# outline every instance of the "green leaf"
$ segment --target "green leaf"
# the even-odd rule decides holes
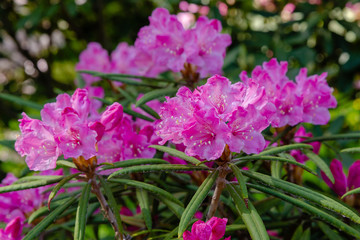
[[[270,194],[303,209],[304,210],[315,216],[319,217],[325,221],[329,223],[335,227],[357,238],[358,240],[360,237],[360,232],[352,227],[343,222],[337,218],[319,208],[313,206],[303,201],[289,196],[279,192],[279,191],[266,187],[255,184],[249,184],[249,187],[251,187],[265,193]]]
[[[315,137],[303,140],[302,143],[307,143],[314,142],[319,141],[317,142],[325,141],[342,140],[359,139],[360,139],[360,133],[348,133],[346,134],[339,134],[328,136]]]
[[[178,91],[178,89],[174,88],[167,88],[163,89],[159,89],[148,92],[139,99],[136,103],[136,107],[138,107],[152,100],[160,98],[160,97],[172,95]]]
[[[322,231],[328,238],[330,240],[342,240],[343,238],[333,230],[326,224],[320,221],[317,222],[317,223],[319,227]]]
[[[318,156],[318,155],[311,151],[305,150],[304,151],[305,155],[317,165],[325,174],[331,181],[333,184],[335,181],[335,180],[331,171],[329,167],[323,159]]]
[[[76,165],[72,162],[64,160],[57,160],[56,163],[57,166],[63,166],[71,168],[73,168],[77,169]]]
[[[85,230],[87,218],[86,213],[87,215],[87,211],[89,200],[91,188],[91,184],[87,184],[83,189],[79,202],[76,215],[74,233],[74,239],[77,239],[81,240],[85,238]]]
[[[125,108],[124,107],[123,112],[132,116],[136,118],[139,118],[150,122],[154,122],[154,119],[151,118],[139,113],[129,109]]]
[[[141,209],[141,213],[143,217],[148,230],[151,230],[152,228],[152,219],[151,215],[150,206],[149,202],[148,193],[142,189],[136,189],[136,195]]]
[[[354,147],[350,148],[343,149],[339,152],[346,153],[355,153],[360,152],[360,147]]]
[[[28,100],[26,100],[20,97],[5,93],[0,93],[0,98],[17,104],[24,107],[29,107],[37,110],[41,110],[43,107],[43,106],[34,102],[32,102]]]
[[[72,197],[54,210],[50,212],[50,214],[46,217],[39,223],[27,233],[27,235],[22,239],[24,240],[28,240],[38,238],[39,236],[43,231],[45,229],[55,221],[60,215],[62,213],[72,205],[77,199],[77,197]]]
[[[165,198],[159,195],[155,197],[157,198],[167,206],[176,216],[180,219],[184,211],[184,207]]]
[[[192,163],[196,165],[203,163],[197,159],[193,157],[191,157],[187,155],[183,152],[176,150],[176,149],[164,146],[156,145],[151,145],[148,147],[154,148],[162,152],[165,152],[171,155],[182,159],[188,162]]]
[[[147,113],[154,117],[156,119],[160,119],[160,117],[156,111],[149,106],[144,104],[139,107]]]
[[[172,194],[160,188],[150,184],[138,181],[126,179],[110,179],[107,181],[111,182],[118,183],[125,185],[128,185],[133,186],[137,188],[142,188],[148,191],[162,196],[182,206],[184,205]]]
[[[266,149],[260,153],[256,155],[251,155],[253,156],[257,156],[272,155],[296,149],[313,149],[313,147],[311,145],[302,143],[297,143],[295,144],[291,144],[282,146],[274,147],[273,147]]]
[[[15,150],[14,143],[15,145],[15,140],[0,140],[0,145],[2,145],[9,148],[13,150]]]
[[[58,176],[60,177],[55,177],[50,179],[38,180],[30,181],[32,182],[18,183],[2,187],[0,187],[0,193],[4,193],[9,192],[21,190],[33,188],[35,188],[52,184],[61,181],[64,177],[62,176]]]
[[[186,207],[181,217],[179,225],[178,233],[178,237],[180,238],[185,230],[186,230],[190,222],[196,211],[204,200],[208,194],[216,180],[218,176],[219,172],[217,170],[213,172],[203,181],[203,182],[198,189]]]
[[[287,192],[313,202],[327,209],[331,210],[351,219],[353,221],[360,224],[360,216],[346,205],[338,201],[327,196],[310,189],[279,179],[259,173],[247,170],[247,171],[240,170],[244,175],[255,180],[262,182],[267,185],[272,187],[281,189]]]
[[[240,171],[240,170],[237,166],[233,164],[229,164],[229,166],[232,170],[235,176],[238,181],[241,193],[241,197],[244,199],[248,199],[248,193],[246,185],[246,182],[244,177]]]
[[[105,192],[105,196],[107,197],[109,206],[111,209],[114,215],[117,222],[118,228],[120,232],[120,234],[123,234],[124,230],[123,231],[122,220],[120,214],[120,210],[114,196],[112,191],[105,179],[102,176],[98,175],[98,177],[103,188]]]
[[[257,240],[269,239],[269,237],[267,233],[264,225],[261,219],[261,218],[254,207],[250,201],[246,202],[248,203],[248,208],[246,205],[243,198],[242,198],[240,194],[240,190],[235,186],[232,184],[228,184],[226,188],[230,194],[233,199],[236,206],[240,214],[242,219],[246,226],[249,232],[252,239]]]
[[[47,204],[50,211],[50,204],[52,200],[56,195],[57,193],[61,188],[66,183],[75,177],[81,174],[82,173],[78,173],[74,174],[67,176],[60,181],[53,189],[50,194],[48,198],[48,204]]]
[[[303,238],[301,238],[303,234],[303,227],[304,226],[300,225],[296,228],[296,230],[293,235],[291,239],[292,240],[300,240]]]
[[[141,76],[135,75],[123,74],[107,73],[103,73],[94,71],[90,71],[82,70],[77,72],[83,73],[87,73],[92,75],[101,77],[109,79],[114,78],[112,77],[119,78],[133,78],[145,80],[151,81],[168,82],[173,82],[172,80],[161,78],[154,78]]]
[[[134,166],[121,169],[111,174],[108,179],[112,178],[115,176],[123,174],[127,174],[137,172],[155,172],[176,171],[198,171],[209,170],[209,168],[205,167],[193,166],[189,166],[181,164],[161,164],[157,165],[146,165]]]
[[[133,159],[117,162],[110,164],[113,166],[104,166],[103,169],[123,168],[126,167],[139,165],[148,164],[168,164],[170,163],[165,160],[156,158],[136,158],[138,159]]]
[[[360,187],[356,188],[347,192],[341,197],[342,199],[347,196],[353,194],[355,194],[360,193]]]
[[[263,160],[276,161],[289,163],[300,167],[309,172],[315,175],[317,175],[316,173],[312,171],[312,169],[305,165],[294,160],[288,158],[272,156],[266,156],[260,155],[262,156],[257,155],[253,155],[251,156],[247,156],[239,158],[233,160],[235,165],[242,163],[242,161],[246,161],[251,160],[251,161],[256,160]]]

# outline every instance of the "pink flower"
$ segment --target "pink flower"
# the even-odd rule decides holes
[[[25,160],[30,170],[42,170],[51,169],[56,167],[56,160],[61,154],[60,148],[57,144],[54,139],[53,133],[49,129],[49,127],[39,120],[29,118],[24,112],[23,115],[23,119],[19,120],[20,122],[20,128],[22,135],[18,137],[15,143],[15,150],[22,156],[26,156]]]
[[[231,44],[231,39],[230,35],[226,34],[221,34],[222,27],[220,21],[215,19],[209,20],[206,16],[201,16],[197,21],[195,26],[193,29],[189,30],[191,35],[194,35],[190,39],[194,41],[188,41],[188,48],[191,49],[191,55],[187,58],[187,62],[195,65],[201,77],[205,77],[209,75],[217,74],[221,74],[221,70],[226,52],[226,48]]]
[[[296,82],[290,81],[286,75],[287,69],[287,62],[282,62],[278,63],[277,59],[272,59],[268,62],[264,62],[262,66],[258,66],[253,70],[250,79],[244,71],[240,75],[241,80],[248,84],[252,81],[264,87],[269,101],[277,108],[274,116],[270,120],[273,127],[282,127],[286,125],[290,125],[293,126],[301,122],[306,122],[316,124],[325,124],[329,121],[330,117],[328,109],[336,107],[336,100],[332,94],[332,90],[327,84],[325,79],[326,75],[325,73],[319,76],[315,75],[308,77],[306,75],[307,70],[303,68],[296,78]]]
[[[324,73],[319,76],[318,75],[314,75],[307,77],[307,68],[302,68],[296,78],[298,94],[302,96],[303,100],[302,102],[303,108],[303,121],[305,122],[322,125],[327,124],[330,118],[329,108],[335,108],[337,104],[336,98],[332,95],[333,89],[328,86],[326,79],[327,73]]]
[[[6,229],[0,229],[0,239],[3,240],[21,240],[22,238],[22,227],[23,229],[22,221],[20,217],[16,217],[9,222],[5,228]]]
[[[114,73],[136,75],[140,76],[155,77],[160,73],[166,71],[166,68],[162,65],[156,65],[151,55],[145,51],[144,51],[133,46],[129,46],[126,42],[120,42],[117,47],[111,54],[111,61],[110,72]],[[118,82],[114,82],[117,86],[122,84]]]
[[[178,72],[182,69],[187,57],[184,47],[186,32],[181,23],[177,19],[175,15],[170,15],[167,9],[161,8],[156,8],[153,12],[149,19],[151,25],[141,28],[138,34],[138,38],[135,43],[136,48],[142,49],[152,55],[157,65],[161,65],[166,66],[173,71]]]
[[[102,72],[108,72],[108,69],[110,65],[110,61],[109,59],[108,52],[104,49],[102,48],[100,44],[95,42],[90,42],[87,47],[80,55],[80,60],[76,65],[76,70],[86,70]],[[93,76],[89,74],[81,74],[85,82],[85,86],[90,86],[91,84],[100,80],[100,77]]]
[[[176,144],[182,143],[186,146],[185,153],[191,156],[198,156],[203,159],[212,160],[219,158],[227,143],[232,151],[238,152],[243,151],[247,153],[259,153],[265,146],[265,142],[261,133],[269,124],[268,118],[272,117],[271,111],[268,111],[268,105],[263,90],[255,89],[259,85],[253,84],[250,86],[242,83],[232,84],[227,78],[216,75],[208,79],[207,83],[196,90],[192,93],[188,88],[184,87],[180,88],[175,98],[168,98],[161,108],[160,114],[161,120],[157,121],[156,132],[163,140],[159,143],[162,144],[169,140]],[[255,94],[260,94],[260,98]]]
[[[304,127],[302,126],[300,126],[294,136],[294,141],[299,143],[305,140],[306,139],[301,137],[313,137],[313,134],[310,132],[307,133]],[[308,157],[299,150],[292,150],[290,153],[298,162],[303,163],[308,160]],[[312,143],[308,143],[313,146],[313,152],[317,154],[319,153],[321,143],[319,142],[310,142]]]
[[[355,161],[350,167],[349,169],[348,178],[344,173],[342,164],[339,160],[335,159],[331,161],[330,168],[330,169],[334,177],[335,181],[333,184],[328,177],[322,172],[321,173],[323,179],[326,183],[338,196],[342,196],[343,195],[348,191],[352,189],[360,187],[360,178],[359,174],[360,168],[360,160]]]
[[[215,217],[212,217],[210,220],[205,223],[203,221],[199,220],[193,224],[191,231],[192,232],[188,231],[184,232],[183,236],[184,240],[218,240],[222,238],[224,236],[226,227],[227,219],[228,218],[223,218],[223,219]],[[230,236],[229,238],[225,238],[230,240]]]

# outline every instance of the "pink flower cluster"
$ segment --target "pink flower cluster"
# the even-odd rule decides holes
[[[219,158],[227,144],[232,152],[259,153],[265,146],[265,141],[261,133],[269,125],[269,121],[275,110],[272,105],[268,103],[264,88],[249,80],[248,85],[240,82],[233,84],[226,78],[218,75],[216,75],[208,79],[207,83],[192,92],[187,87],[183,87],[178,90],[176,97],[171,98],[167,97],[160,111],[160,115],[161,119],[157,122],[156,130],[156,134],[163,139],[159,144],[163,144],[169,140],[176,144],[182,143],[186,146],[185,153],[191,156],[198,156],[203,159],[212,160]]]
[[[170,15],[167,9],[161,8],[156,8],[149,19],[151,25],[143,27],[139,32],[134,46],[130,46],[126,43],[122,42],[117,47],[109,56],[106,50],[102,48],[100,44],[93,42],[88,44],[87,48],[80,55],[80,61],[76,66],[76,70],[88,70],[109,73],[129,74],[134,75],[153,77],[164,71],[171,70],[175,72],[180,72],[184,67],[185,62],[195,65],[202,78],[203,77],[213,74],[221,73],[221,69],[225,55],[226,47],[231,44],[231,37],[227,34],[221,34],[222,27],[220,21],[214,19],[210,21],[207,17],[202,16],[198,19],[194,28],[186,30],[182,25],[175,15]],[[100,78],[86,74],[81,74],[87,87],[93,83],[100,80]]]
[[[203,221],[199,220],[193,224],[191,231],[192,232],[188,231],[184,232],[183,237],[184,240],[219,240],[224,236],[226,228],[227,219],[226,218],[220,219],[222,218],[212,217],[210,220],[205,223]],[[232,238],[230,237],[223,239],[225,240],[229,240]]]
[[[211,74],[217,74],[221,73],[221,69],[225,55],[226,47],[231,44],[231,39],[229,35],[220,33],[222,29],[221,23],[217,20],[210,20],[204,16],[199,17],[194,28],[186,30],[179,21],[175,15],[170,15],[167,9],[161,8],[156,8],[149,19],[150,25],[142,28],[138,34],[138,38],[135,43],[136,47],[150,54],[157,65],[165,66],[170,70],[177,72],[183,69],[185,63],[189,63],[195,65],[201,77],[205,77]]]
[[[41,116],[42,120],[31,119],[23,112],[23,119],[20,120],[20,129],[22,134],[17,140],[15,144],[15,148],[22,156],[27,155],[26,162],[31,170],[45,170],[55,168],[58,157],[63,154],[65,158],[75,158],[82,156],[86,159],[97,156],[99,162],[112,162],[137,157],[151,157],[155,154],[155,150],[148,150],[144,148],[148,145],[154,131],[152,126],[137,126],[130,116],[124,115],[122,106],[116,102],[106,108],[104,112],[96,115],[98,104],[90,99],[89,92],[85,89],[77,89],[71,97],[67,94],[62,94],[57,97],[56,102],[45,104],[44,108],[41,112]]]
[[[335,97],[332,94],[333,89],[328,86],[326,79],[327,74],[307,76],[307,68],[302,68],[296,78],[296,82],[292,81],[286,76],[288,62],[279,62],[275,59],[271,59],[269,62],[265,62],[262,66],[258,66],[251,72],[251,78],[248,77],[245,71],[240,74],[241,80],[245,82],[254,81],[261,86],[264,86],[266,90],[266,94],[270,102],[274,104],[277,110],[271,122],[273,127],[281,127],[287,125],[293,126],[301,122],[305,122],[309,123],[322,125],[327,123],[330,119],[329,108],[335,108],[337,104]]]

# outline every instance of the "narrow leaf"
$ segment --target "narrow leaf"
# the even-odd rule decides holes
[[[112,163],[111,166],[104,166],[103,169],[123,168],[126,167],[139,165],[148,164],[168,164],[170,163],[165,160],[156,158],[139,158],[135,159],[131,159],[123,161]]]
[[[322,231],[328,238],[330,240],[342,240],[343,238],[333,230],[326,224],[320,221],[317,222],[317,223],[319,227]]]
[[[354,147],[350,148],[343,149],[339,152],[346,153],[355,153],[360,152],[360,147]]]
[[[123,112],[132,116],[136,118],[139,118],[150,122],[154,122],[154,119],[148,117],[144,115],[129,109],[125,108],[124,107]]]
[[[325,174],[331,181],[333,184],[335,180],[331,171],[329,167],[326,162],[316,154],[314,152],[306,150],[304,150],[305,155],[317,165]]]
[[[71,162],[64,160],[57,160],[56,163],[57,166],[64,166],[66,167],[73,168],[77,169],[76,165],[72,162]]]
[[[142,189],[136,189],[136,195],[141,209],[141,213],[143,217],[148,230],[151,230],[152,228],[152,219],[151,215],[150,206],[149,202],[148,193]]]
[[[249,200],[248,204],[248,208],[246,205],[244,201],[245,200],[241,198],[240,191],[237,191],[236,187],[232,184],[228,184],[226,188],[230,194],[233,199],[242,219],[245,224],[250,235],[252,239],[257,240],[269,239],[269,237],[267,233],[264,225],[261,219],[256,210],[253,206]]]
[[[244,199],[248,199],[248,193],[246,185],[246,182],[244,177],[240,171],[240,170],[236,165],[232,164],[229,165],[229,166],[232,170],[235,176],[238,181],[241,193],[241,197]]]
[[[184,207],[165,198],[159,195],[155,197],[157,198],[167,206],[176,216],[180,219],[184,211]]]
[[[108,203],[114,215],[117,222],[118,228],[120,232],[120,234],[123,234],[124,230],[123,231],[122,221],[120,213],[120,210],[114,196],[112,191],[105,179],[102,176],[98,175],[98,177],[103,188],[105,192],[105,196],[107,197],[108,201]]]
[[[37,180],[29,182],[14,184],[2,187],[0,187],[0,193],[4,193],[9,192],[21,190],[33,188],[35,188],[52,184],[60,181],[64,178],[63,176],[59,176],[52,179]]]
[[[297,144],[292,144],[281,146],[276,147],[272,147],[268,149],[266,149],[260,153],[256,155],[252,155],[255,156],[257,156],[272,155],[296,149],[313,149],[313,147],[311,145],[302,143],[295,143]]]
[[[335,227],[357,238],[360,238],[360,232],[352,227],[343,222],[337,218],[320,209],[309,204],[303,201],[289,196],[279,192],[279,191],[266,187],[255,184],[249,184],[249,186],[260,191],[277,197],[292,204],[303,209],[313,215],[317,216],[321,218]]]
[[[253,155],[251,156],[247,156],[239,158],[233,160],[236,165],[241,163],[244,161],[252,160],[250,161],[259,160],[263,160],[276,161],[289,163],[300,167],[312,174],[317,175],[316,173],[312,171],[312,169],[303,164],[291,159],[282,157],[270,156],[266,156],[260,155],[262,156],[257,155]]]
[[[148,147],[154,148],[160,151],[165,152],[171,155],[182,159],[188,162],[195,164],[195,165],[199,164],[203,163],[197,159],[193,157],[191,157],[187,155],[183,152],[176,150],[176,149],[164,146],[156,145],[151,145]]]
[[[147,93],[138,100],[135,105],[138,107],[154,99],[157,99],[161,97],[166,96],[172,95],[178,91],[178,89],[174,88],[166,88],[164,89],[159,89],[151,91]]]
[[[44,107],[43,106],[37,103],[27,100],[24,99],[20,97],[13,95],[5,93],[0,93],[0,98],[17,104],[21,106],[28,107],[38,110],[40,110]]]
[[[360,193],[360,187],[356,188],[347,192],[341,197],[342,199],[347,196],[353,194],[355,194]]]
[[[328,136],[315,137],[307,139],[301,142],[304,143],[315,142],[318,141],[318,142],[325,141],[342,140],[359,139],[360,139],[360,133],[348,133],[346,134],[339,134]]]
[[[90,74],[94,76],[97,76],[109,79],[114,77],[129,78],[144,79],[142,80],[156,81],[173,82],[172,80],[160,78],[154,78],[141,76],[135,75],[124,74],[106,73],[99,72],[93,71],[82,70],[77,72],[81,73],[85,73]]]
[[[0,145],[2,145],[9,148],[13,150],[15,150],[14,143],[15,145],[15,140],[0,140]]]
[[[67,209],[77,200],[77,197],[72,197],[63,204],[58,207],[54,210],[52,212],[33,228],[31,229],[23,239],[24,240],[28,240],[38,238],[39,235],[50,225]]]
[[[190,222],[196,211],[204,200],[205,199],[216,180],[218,175],[218,171],[217,170],[213,172],[203,181],[203,182],[198,189],[186,207],[181,217],[179,225],[178,233],[178,237],[180,238],[185,230],[186,230]]]
[[[174,196],[170,193],[160,188],[150,184],[143,182],[133,180],[125,179],[110,179],[109,182],[120,183],[120,184],[133,186],[138,188],[142,188],[148,191],[162,196],[182,206],[184,205]]]
[[[289,182],[259,173],[248,170],[246,171],[240,170],[244,175],[255,180],[262,182],[267,185],[272,187],[281,189],[287,192],[313,202],[327,209],[329,209],[351,219],[353,221],[360,224],[360,216],[355,212],[344,204],[338,201],[327,196],[312,190]]]
[[[74,174],[67,176],[60,181],[53,189],[50,194],[48,198],[48,208],[50,211],[50,204],[52,200],[56,195],[57,193],[61,188],[66,183],[75,177],[81,174],[82,173],[78,173]]]
[[[161,164],[157,165],[147,165],[133,166],[121,169],[113,173],[109,176],[109,179],[114,177],[115,176],[123,174],[127,174],[137,172],[149,172],[178,171],[199,171],[208,170],[210,169],[206,167],[190,166],[179,164]]]
[[[78,239],[81,240],[85,238],[85,232],[86,222],[87,218],[86,217],[89,199],[90,196],[91,186],[90,184],[87,184],[83,189],[79,202],[76,215],[74,233],[74,239]]]

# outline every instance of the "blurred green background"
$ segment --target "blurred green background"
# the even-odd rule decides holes
[[[219,19],[222,23],[224,32],[231,34],[233,43],[228,49],[224,67],[224,75],[234,81],[238,81],[238,75],[243,70],[250,72],[255,66],[274,57],[289,62],[288,76],[293,79],[301,67],[307,67],[310,75],[328,72],[328,82],[333,88],[338,101],[338,108],[331,111],[332,119],[328,126],[308,126],[317,135],[360,130],[360,3],[341,1],[323,1],[319,0],[299,1],[258,0],[254,1],[237,1],[233,0],[219,1],[202,0],[200,1],[188,1],[187,8],[193,12],[201,6],[209,6],[208,17]],[[42,104],[54,98],[58,93],[75,89],[74,80],[76,76],[74,68],[81,51],[85,49],[88,42],[95,41],[101,43],[109,52],[113,51],[119,42],[124,41],[133,44],[141,27],[148,24],[148,18],[156,7],[166,7],[173,15],[181,12],[179,5],[180,1],[174,0],[167,1],[159,0],[146,1],[140,0],[36,0],[1,0],[0,5],[0,92],[16,96]],[[32,117],[40,116],[38,110],[2,99],[0,101],[0,138],[2,145],[11,145],[18,135],[18,120],[22,111],[26,111]],[[9,170],[18,174],[24,165],[19,156],[5,146],[0,146],[0,178]],[[322,153],[328,161],[336,156],[336,149],[358,145],[358,141],[344,142],[333,143],[335,151],[330,151],[324,146]],[[359,156],[353,155],[342,155],[347,165]],[[200,13],[193,13],[196,18]]]

